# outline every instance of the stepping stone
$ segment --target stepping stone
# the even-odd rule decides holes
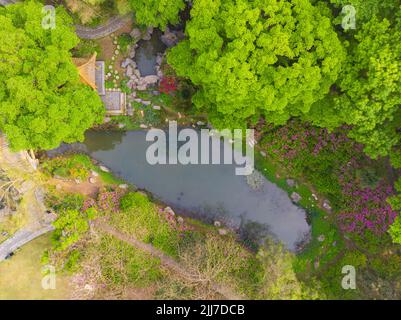
[[[294,192],[291,194],[291,198],[293,202],[298,203],[302,198],[298,193]]]
[[[225,229],[220,229],[219,228],[218,233],[223,236],[226,235],[227,235],[228,231]]]
[[[323,202],[323,206],[326,210],[331,211],[332,209],[332,208],[329,203],[328,200],[326,200]]]

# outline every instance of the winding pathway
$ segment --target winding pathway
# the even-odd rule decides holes
[[[96,39],[105,37],[118,30],[124,26],[131,21],[131,14],[123,16],[117,16],[110,19],[104,24],[100,26],[93,28],[83,26],[79,25],[76,25],[76,34],[82,39]]]
[[[13,152],[9,149],[8,144],[4,136],[0,133],[0,168],[5,171],[10,178],[24,181],[19,188],[25,201],[20,204],[20,210],[24,210],[29,218],[28,223],[7,240],[0,244],[0,262],[20,247],[38,237],[54,229],[51,223],[51,216],[46,213],[46,208],[44,204],[44,192],[39,182],[40,180],[32,166],[28,161],[24,152]]]

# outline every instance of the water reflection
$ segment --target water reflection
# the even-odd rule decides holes
[[[310,228],[306,221],[306,215],[304,210],[294,205],[289,198],[287,193],[268,181],[263,176],[263,187],[258,191],[253,190],[248,184],[245,176],[235,176],[235,165],[149,165],[146,160],[146,149],[152,143],[145,140],[146,131],[120,132],[97,132],[93,131],[87,133],[84,145],[89,154],[131,183],[152,193],[158,198],[180,212],[191,213],[196,217],[211,223],[218,220],[230,226],[238,229],[242,238],[248,241],[258,241],[268,234],[272,235],[294,250],[299,242],[309,233]]]

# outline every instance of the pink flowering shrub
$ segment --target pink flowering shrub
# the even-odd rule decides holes
[[[350,128],[345,126],[331,133],[327,129],[314,127],[298,121],[291,121],[287,125],[277,128],[272,128],[264,137],[261,144],[270,158],[287,169],[289,174],[295,177],[301,177],[311,183],[319,192],[327,197],[333,205],[340,228],[345,232],[362,235],[368,230],[378,235],[385,233],[396,217],[396,213],[387,202],[387,198],[394,195],[395,191],[390,183],[384,178],[379,178],[373,174],[369,177],[372,181],[369,186],[360,175],[368,175],[370,169],[376,167],[378,163],[368,158],[363,152],[363,145],[349,139],[346,134]]]

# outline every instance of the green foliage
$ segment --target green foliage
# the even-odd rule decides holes
[[[53,241],[56,251],[62,251],[67,249],[80,240],[83,235],[89,230],[89,226],[88,221],[95,217],[95,213],[93,209],[89,209],[84,212],[77,210],[66,209],[68,210],[60,211],[58,213],[58,219],[52,223],[56,229],[53,235]]]
[[[347,251],[331,264],[327,265],[327,267],[323,275],[319,279],[322,286],[322,290],[326,295],[328,299],[355,299],[360,298],[361,294],[360,287],[358,284],[356,290],[343,290],[341,283],[344,276],[342,272],[342,268],[347,265],[354,266],[356,270],[357,282],[358,283],[363,280],[358,277],[361,275],[361,271],[366,267],[367,260],[365,255],[358,251]]]
[[[324,126],[334,127],[341,123],[345,123],[353,126],[349,136],[359,142],[365,144],[365,152],[373,158],[387,154],[390,150],[400,140],[396,130],[399,124],[399,114],[398,107],[401,102],[401,79],[399,75],[401,59],[401,32],[386,19],[380,20],[373,18],[363,25],[355,37],[356,42],[350,45],[348,58],[344,65],[343,71],[338,83],[342,94],[334,98],[330,109],[323,105],[315,104],[312,113],[307,117],[315,123]]]
[[[129,33],[123,33],[118,36],[118,44],[120,47],[122,52],[125,53],[128,51],[130,44],[131,46],[132,40],[132,39]]]
[[[316,271],[322,270],[326,265],[331,263],[345,248],[343,241],[335,224],[326,217],[325,212],[315,209],[314,211],[309,213],[311,221],[312,235],[311,233],[312,239],[300,253],[296,257],[293,263],[294,269],[297,273],[301,273],[306,276],[310,277],[313,272],[310,272],[316,261],[319,261],[319,267]],[[322,234],[324,237],[324,241],[319,241],[318,239]]]
[[[108,236],[102,236],[98,250],[103,253],[100,257],[100,264],[102,271],[102,275],[106,283],[111,282],[112,285],[121,285],[125,286],[129,285],[139,287],[143,287],[148,286],[161,278],[162,276],[159,259],[153,258],[153,257],[134,248],[130,245],[115,238],[107,235]]]
[[[78,57],[87,58],[91,56],[96,52],[98,56],[101,54],[101,48],[98,42],[97,42],[93,40],[87,40],[81,39],[78,45],[74,48],[73,53],[74,57]]]
[[[305,299],[309,300],[322,298],[317,287],[308,287],[300,281],[298,279],[292,267],[295,257],[291,253],[284,249],[281,244],[277,244],[270,240],[267,240],[258,253],[258,257],[264,269],[263,274],[263,278],[261,282],[261,290],[259,294],[261,299],[271,299],[275,300],[279,299],[286,300],[290,299],[293,300]],[[318,284],[311,282],[315,286]]]
[[[270,123],[283,124],[292,116],[297,116],[307,113],[311,105],[325,96],[336,79],[344,59],[344,51],[328,17],[324,16],[307,0],[291,0],[281,1],[259,0],[255,1],[239,0],[216,1],[212,0],[195,0],[191,12],[191,20],[187,23],[186,32],[188,39],[183,41],[171,50],[168,55],[168,62],[172,65],[179,76],[188,77],[200,90],[193,96],[193,102],[199,109],[207,112],[212,122],[218,127],[243,127],[248,119],[258,120],[261,114]]]
[[[78,250],[72,250],[69,254],[67,259],[64,265],[64,269],[69,272],[73,272],[76,271],[79,265],[80,264],[78,264],[81,257],[81,252]]]
[[[35,1],[25,1],[17,4],[8,6],[0,10],[0,22],[3,27],[0,32],[0,129],[6,134],[12,148],[17,150],[24,149],[49,149],[57,147],[61,142],[69,143],[84,140],[83,132],[93,125],[102,121],[104,110],[101,100],[95,91],[79,81],[78,71],[72,62],[70,50],[78,45],[78,39],[74,32],[71,19],[62,7],[56,8],[57,28],[45,30],[42,26],[43,16],[42,12],[43,4]]]
[[[111,223],[123,232],[133,235],[140,240],[153,245],[171,256],[176,256],[180,240],[178,231],[171,227],[165,218],[161,214],[158,207],[147,198],[147,196],[139,192],[135,193],[128,193],[121,199],[120,206],[123,211],[112,215],[111,217]]]
[[[185,5],[183,0],[129,0],[131,7],[134,12],[137,23],[142,24],[147,26],[158,27],[163,30],[164,30],[169,23],[173,24],[177,24],[179,21],[179,12],[184,9]]]
[[[390,234],[394,243],[401,244],[401,216],[398,216],[395,220],[393,224],[390,226],[389,231]]]
[[[84,197],[80,194],[65,193],[63,194],[54,194],[48,195],[47,201],[48,205],[56,211],[56,212],[65,210],[69,209],[70,210],[79,210],[82,208],[84,201]]]
[[[127,210],[132,209],[136,207],[142,207],[148,205],[149,201],[146,195],[143,194],[138,192],[134,193],[133,192],[129,192],[122,197],[120,201],[120,206],[121,210]]]
[[[42,163],[42,169],[47,173],[53,176],[59,176],[65,178],[77,179],[84,180],[89,177],[89,172],[94,166],[91,161],[87,155],[76,154],[68,157],[59,157],[47,160]]]

